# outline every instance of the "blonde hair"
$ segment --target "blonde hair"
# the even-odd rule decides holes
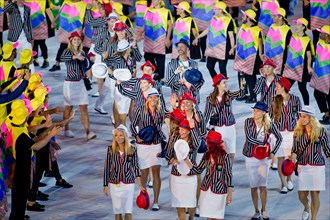
[[[71,52],[73,53],[79,51],[77,52],[81,52],[83,50],[82,39],[81,42],[77,50],[78,51],[75,51],[74,46],[72,44],[72,39],[75,37],[72,37],[69,41],[67,49]]]
[[[312,129],[311,128],[310,138],[311,142],[318,141],[321,133],[322,127],[317,119],[313,116],[308,115],[308,116],[310,120],[310,125]],[[305,127],[306,126],[302,125],[301,120],[298,120],[297,124],[294,130],[294,138],[296,139],[300,138],[303,134],[305,130]]]
[[[149,98],[148,96],[145,104],[144,107],[144,112],[148,112],[149,105],[149,101],[150,102],[148,98]],[[159,95],[158,97],[158,102],[156,106],[156,111],[159,112],[161,110],[160,97]]]
[[[117,130],[114,131],[114,135],[112,143],[112,150],[113,154],[117,154],[119,151],[119,145],[115,139],[116,133],[118,132],[122,132],[124,134],[125,140],[124,142],[125,146],[125,152],[123,152],[127,155],[128,154],[132,154],[133,152],[133,148],[129,141],[127,133],[123,131],[115,129]]]
[[[264,131],[265,135],[269,133],[269,131],[271,124],[271,119],[268,113],[266,112],[263,117],[262,122],[264,127]]]

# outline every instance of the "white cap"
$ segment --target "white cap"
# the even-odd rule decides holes
[[[114,12],[112,12],[112,14],[111,12],[107,18],[108,19],[118,19],[118,14]]]
[[[116,130],[117,130],[125,132],[127,135],[128,136],[130,136],[130,132],[128,131],[127,127],[122,124],[121,124],[116,128],[115,129],[113,132],[113,135]]]
[[[307,114],[308,115],[315,116],[315,110],[312,106],[306,105],[304,105],[299,113]]]
[[[147,97],[152,96],[159,96],[159,93],[157,89],[153,88],[149,89]]]
[[[118,52],[122,52],[125,51],[131,47],[131,44],[126,40],[122,40],[118,42],[117,49]]]

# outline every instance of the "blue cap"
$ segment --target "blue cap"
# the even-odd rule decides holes
[[[182,43],[185,44],[189,49],[190,47],[189,43],[186,39],[182,38],[174,45],[177,47],[178,47],[178,44]]]
[[[259,101],[255,104],[255,106],[251,108],[255,109],[255,108],[263,111],[268,112],[268,106],[265,102]]]
[[[186,70],[184,74],[184,79],[185,77],[186,81],[192,84],[196,84],[201,82],[203,80],[203,76],[201,72],[198,70],[193,68],[191,69]]]

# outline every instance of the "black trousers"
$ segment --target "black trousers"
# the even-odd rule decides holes
[[[254,91],[253,92],[256,82],[257,79],[256,74],[251,75],[245,74],[241,72],[239,72],[238,74],[238,78],[239,88],[241,85],[239,84],[241,84],[240,80],[243,76],[245,78],[246,84],[244,89],[244,93],[245,95],[249,93],[250,98],[256,98],[256,95]]]
[[[13,184],[11,196],[11,211],[9,219],[12,220],[22,220],[24,219],[27,202],[28,195],[30,188],[30,167],[21,167],[17,166],[15,167]]]
[[[51,165],[52,167],[52,171],[54,175],[56,180],[58,181],[62,179],[62,177],[60,173],[57,161],[56,159],[55,161],[53,161]]]
[[[304,105],[309,105],[309,94],[307,88],[307,82],[305,81],[301,81],[303,82],[298,82],[298,87],[301,94],[303,98]],[[292,85],[297,81],[289,79],[287,79],[290,81],[292,87]]]
[[[46,60],[48,59],[48,49],[46,44],[46,40],[34,40],[33,51],[36,51],[37,53],[35,57],[34,55],[34,59],[37,59],[38,57],[38,48],[39,46],[42,54],[43,59]]]
[[[212,78],[218,74],[215,70],[215,66],[218,61],[220,73],[227,77],[227,70],[226,70],[228,59],[222,60],[216,58],[210,57],[208,57],[207,60],[207,69],[208,69],[210,74]]]
[[[56,56],[56,61],[59,62],[60,62],[61,56],[65,49],[67,49],[68,45],[69,44],[61,43]]]
[[[33,181],[31,190],[29,192],[28,197],[28,201],[34,202],[36,199],[37,194],[40,181],[42,178],[44,171],[48,169],[49,163],[49,146],[50,145],[46,146],[42,149],[36,152],[36,170],[33,177]]]
[[[150,53],[146,53],[145,52],[144,57],[146,61],[148,60],[157,67],[155,73],[158,73],[158,80],[160,80],[164,78],[165,68],[165,55],[159,54]]]
[[[207,36],[205,36],[199,39],[200,40],[199,44],[200,42],[200,46],[202,54],[202,58],[205,58],[205,53],[206,47],[207,43],[206,45],[207,41]]]
[[[328,94],[328,95],[321,92],[315,89],[314,92],[314,96],[316,100],[321,113],[330,112],[330,94]]]

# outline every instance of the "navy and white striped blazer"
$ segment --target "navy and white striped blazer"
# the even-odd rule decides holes
[[[327,134],[326,129],[322,128],[321,131],[320,138],[319,136],[319,141],[315,141],[311,143],[310,143],[306,130],[299,138],[295,137],[294,138],[292,152],[293,153],[297,154],[297,160],[299,165],[307,165],[307,164],[316,166],[320,166],[325,165],[325,161],[321,151],[322,151],[322,148],[324,153],[327,158],[329,158],[330,156],[330,146],[329,139]]]
[[[132,154],[126,154],[120,155],[120,153],[114,154],[112,150],[112,146],[108,146],[106,160],[105,158],[104,175],[104,186],[108,186],[108,183],[117,184],[121,182],[127,184],[136,182],[135,181],[136,177],[140,177],[141,175],[138,163],[138,159],[137,155],[136,148],[132,146],[134,150]]]
[[[8,13],[10,18],[9,19],[10,25],[8,35],[8,40],[13,42],[17,41],[22,31],[23,30],[26,36],[28,42],[32,43],[32,30],[30,14],[30,8],[24,5],[24,22],[22,21],[20,12],[17,3],[9,3],[3,8],[3,13]]]

